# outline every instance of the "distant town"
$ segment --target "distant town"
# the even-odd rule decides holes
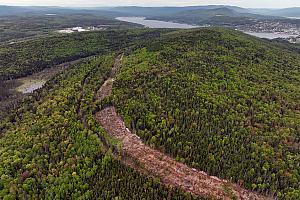
[[[67,33],[82,32],[93,31],[102,30],[106,30],[106,29],[105,25],[101,25],[101,26],[99,25],[98,27],[94,27],[94,26],[84,28],[82,27],[77,27],[67,28],[62,30],[56,31],[59,33],[64,33],[62,34],[66,33],[69,34]]]
[[[282,38],[292,43],[300,43],[300,28],[299,24],[295,23],[291,23],[287,21],[272,21],[268,20],[260,21],[256,20],[256,23],[250,24],[237,25],[235,28],[244,32],[255,33],[264,33],[273,34],[275,39],[277,35],[278,37],[276,38]]]

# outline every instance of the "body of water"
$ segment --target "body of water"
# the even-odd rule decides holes
[[[45,80],[29,80],[25,79],[21,81],[22,83],[22,85],[16,89],[18,90],[16,91],[22,92],[20,93],[26,94],[31,93],[38,89],[42,88],[46,82]]]
[[[172,22],[168,22],[156,20],[146,20],[145,17],[118,17],[117,20],[134,23],[143,25],[148,28],[175,28],[182,29],[197,28],[197,26],[195,26],[187,24],[176,23]]]
[[[286,33],[270,33],[254,32],[244,32],[244,33],[255,36],[261,38],[271,39],[280,38],[285,38],[294,37],[297,35],[294,35]]]
[[[300,17],[288,17],[286,18],[295,19],[300,19]]]
[[[146,18],[144,17],[118,17],[117,20],[134,23],[144,25],[145,27],[152,28],[174,28],[183,29],[196,28],[200,26],[195,26],[187,24],[183,24],[179,23],[168,22],[156,20],[146,20]],[[295,37],[295,35],[284,33],[270,33],[254,32],[250,32],[244,31],[244,33],[255,36],[261,38],[271,39],[280,38],[284,38]]]

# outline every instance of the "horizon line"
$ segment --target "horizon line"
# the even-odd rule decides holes
[[[33,5],[27,5],[21,4],[23,5],[9,4],[0,4],[0,6],[17,7],[45,7],[64,8],[109,8],[128,7],[132,7],[151,8],[170,8],[175,7],[173,8],[192,7],[196,7],[215,6],[229,6],[242,8],[247,9],[279,9],[296,8],[300,8],[300,6],[282,7],[245,7],[236,5],[226,4],[215,4],[197,5],[193,5],[179,6],[173,5],[175,6],[154,5],[153,6],[141,5],[125,5],[105,6],[98,5],[92,6],[68,6],[58,5],[60,6],[48,5],[37,5],[39,6]]]

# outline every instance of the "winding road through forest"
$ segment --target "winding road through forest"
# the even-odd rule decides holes
[[[220,179],[216,177],[207,175],[205,172],[197,170],[177,161],[173,158],[144,144],[142,140],[128,129],[122,119],[117,113],[115,107],[107,107],[95,114],[95,118],[110,135],[111,137],[116,138],[122,143],[122,152],[121,161],[126,165],[146,175],[159,178],[162,183],[170,187],[176,187],[193,194],[197,196],[208,197],[215,199],[235,199],[248,200],[271,199],[260,195],[254,192],[245,189],[238,185],[225,180]],[[97,96],[98,100],[102,100],[106,97],[111,95],[114,79],[120,65],[123,55],[119,55],[115,60],[110,77],[102,86],[99,90]]]

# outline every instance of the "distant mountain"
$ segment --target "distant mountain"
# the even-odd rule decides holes
[[[261,14],[266,15],[278,16],[285,17],[300,17],[300,7],[295,7],[293,8],[277,9],[250,9],[249,11],[253,13]]]
[[[179,7],[141,7],[135,6],[113,7],[108,7],[76,8],[59,7],[37,6],[10,6],[0,5],[0,16],[17,15],[22,15],[28,13],[34,14],[57,13],[65,14],[72,13],[70,14],[78,13],[99,14],[106,15],[111,17],[130,16],[137,16],[152,17],[172,15],[180,15],[180,13],[189,12],[195,12],[190,14],[194,15],[198,12],[203,12],[210,11],[214,12],[220,10],[220,11],[225,10],[226,16],[236,15],[237,14],[227,12],[226,9],[229,9],[237,13],[242,13],[244,17],[246,14],[267,15],[271,16],[292,17],[300,17],[300,7],[281,9],[248,9],[236,6],[220,5],[195,6]]]
[[[170,21],[182,23],[195,24],[199,25],[204,24],[210,24],[214,23],[222,25],[222,22],[227,23],[233,22],[236,23],[246,23],[244,22],[250,23],[251,20],[264,19],[269,18],[271,17],[256,14],[248,13],[241,13],[236,11],[236,10],[226,7],[219,7],[221,8],[209,9],[205,9],[191,10],[180,12],[170,15],[164,15],[152,17],[151,19],[155,19],[165,21]],[[239,10],[242,11],[244,10]]]
[[[250,11],[248,9],[236,6],[220,5],[210,5],[206,6],[201,6],[195,7],[195,10],[202,9],[206,9],[210,10],[212,9],[227,8],[235,11],[241,13],[249,13]],[[186,9],[189,10],[191,9]]]
[[[129,7],[117,7],[108,9],[108,10],[118,12],[126,14],[124,15],[135,16],[154,16],[166,14],[171,14],[182,11],[184,8],[180,7],[181,8],[173,7],[139,7],[131,6]]]
[[[149,7],[127,6],[123,7],[101,8],[98,9],[102,10],[113,11],[115,12],[122,13],[128,16],[141,16],[150,17],[164,15],[172,15],[181,12],[197,10],[210,10],[223,8],[227,8],[236,12],[245,14],[246,13],[265,15],[271,16],[290,17],[300,17],[300,7],[281,9],[268,9],[264,8],[258,9],[248,9],[236,6],[220,5],[208,5],[206,6],[198,6],[176,7]]]
[[[0,16],[22,15],[27,14],[45,14],[49,13],[58,14],[91,14],[98,15],[115,18],[115,17],[128,15],[124,13],[120,13],[113,11],[103,9],[95,8],[72,8],[58,7],[28,6],[1,6],[0,4]]]
[[[143,7],[129,6],[123,7],[105,8],[101,8],[103,9],[120,13],[123,13],[127,15],[134,16],[139,16],[150,17],[164,15],[176,14],[177,13],[186,11],[203,10],[209,10],[223,8],[228,8],[237,12],[246,12],[244,13],[250,12],[249,10],[239,7],[234,6],[216,5],[209,5],[207,6],[197,6],[177,7]]]
[[[34,10],[32,8],[28,7],[24,7],[10,6],[1,6],[0,4],[0,16],[11,15],[21,14],[29,12],[33,12]]]
[[[65,14],[72,13],[70,14],[78,13],[82,13],[97,14],[102,13],[111,16],[115,17],[122,16],[143,16],[147,17],[174,14],[180,12],[196,10],[208,10],[222,8],[229,8],[238,12],[250,12],[246,9],[234,6],[211,5],[205,6],[199,6],[177,7],[138,7],[134,6],[118,7],[110,7],[80,8],[72,8],[58,7],[36,6],[0,6],[0,16],[17,15],[22,15],[28,13],[34,14],[47,13],[61,13]]]
[[[60,7],[56,7],[38,6],[4,6],[0,5],[0,16],[19,15],[20,15],[28,13],[36,14],[41,13],[48,13],[50,12],[59,13],[57,12],[61,13],[74,12],[79,10],[77,9],[66,8]]]

